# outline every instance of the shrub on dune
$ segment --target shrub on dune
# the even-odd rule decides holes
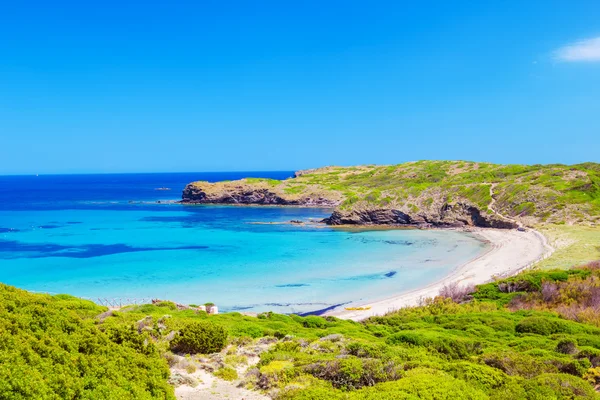
[[[227,333],[223,327],[207,321],[190,321],[182,325],[179,329],[179,331],[170,343],[170,347],[172,351],[180,353],[197,354],[195,353],[207,354],[221,351],[225,346],[227,338]]]

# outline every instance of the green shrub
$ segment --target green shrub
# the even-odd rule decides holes
[[[573,340],[569,339],[564,339],[560,341],[559,342],[556,347],[556,351],[563,354],[574,354],[578,351],[576,343]]]
[[[383,360],[374,358],[363,359],[350,356],[325,362],[319,362],[308,365],[305,369],[307,372],[320,379],[328,381],[336,388],[351,389],[357,389],[366,386],[371,386],[379,382],[399,379],[402,372],[402,367],[391,361],[385,362]]]
[[[248,360],[246,356],[242,355],[233,354],[231,355],[227,355],[225,358],[225,363],[233,366],[236,367],[240,365],[244,365],[247,364]]]
[[[308,317],[304,317],[302,321],[302,325],[306,328],[326,328],[328,325],[327,321],[324,318],[315,316],[306,316]]]
[[[546,336],[557,333],[567,333],[571,331],[570,326],[565,322],[554,319],[544,317],[532,316],[534,317],[529,317],[522,320],[516,325],[516,331],[520,333],[531,333]]]
[[[524,384],[529,398],[534,399],[576,399],[580,400],[587,399],[597,399],[598,397],[593,388],[588,383],[581,379],[565,374],[543,374],[532,380],[528,381]]]
[[[231,333],[236,335],[237,336],[246,336],[252,338],[259,338],[263,336],[264,336],[264,329],[261,328],[257,326],[247,325],[242,325],[244,326],[239,326],[234,328]]]
[[[452,335],[439,334],[435,332],[421,331],[403,331],[389,336],[387,339],[387,344],[400,344],[404,343],[416,346],[421,346],[429,348],[447,356],[453,359],[462,359],[467,358],[472,355],[478,354],[480,350],[480,343],[472,340],[453,337]]]
[[[296,375],[296,371],[294,368],[294,364],[290,361],[278,360],[274,360],[260,367],[259,372],[259,377],[258,386],[262,389],[269,389],[289,382]]]
[[[173,389],[167,383],[169,372],[167,365],[153,346],[145,343],[147,337],[140,335],[128,324],[106,332],[101,331],[89,317],[107,310],[90,302],[62,295],[56,297],[30,293],[0,284],[0,399],[9,399],[174,399]]]
[[[236,370],[230,367],[222,367],[214,372],[214,375],[224,380],[229,381],[233,381],[238,379],[238,375]]]
[[[171,350],[175,352],[193,354],[198,353],[207,354],[221,351],[225,346],[227,337],[227,333],[223,327],[207,321],[190,321],[183,325],[179,330],[175,337],[170,343]]]
[[[382,383],[369,388],[364,388],[354,394],[349,398],[359,400],[389,400],[401,399],[446,400],[487,400],[488,396],[483,392],[472,387],[465,382],[454,378],[443,372],[425,368],[419,368],[407,372],[405,377],[397,381]]]
[[[552,357],[548,355],[541,357],[534,356],[509,350],[502,350],[486,354],[481,358],[486,364],[492,367],[497,368],[509,375],[514,376],[521,376],[527,378],[532,378],[541,374],[548,373],[557,373],[561,372],[580,377],[592,366],[587,358],[583,358],[578,360],[564,357]]]
[[[474,387],[478,388],[488,393],[499,388],[504,385],[509,381],[509,377],[501,371],[485,365],[476,364],[469,362],[462,361],[458,362],[445,364],[442,366],[445,372],[456,378],[469,383]]]
[[[166,308],[174,311],[178,309],[176,304],[174,302],[168,301],[162,301],[156,304],[157,307]]]

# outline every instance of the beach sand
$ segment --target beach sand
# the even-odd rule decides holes
[[[366,303],[352,303],[330,311],[324,314],[346,319],[360,320],[377,315],[381,315],[404,307],[417,305],[424,299],[437,296],[441,288],[451,283],[458,282],[461,286],[482,284],[490,281],[496,277],[507,277],[529,267],[538,261],[549,256],[554,250],[542,234],[534,230],[525,231],[483,228],[470,229],[469,231],[490,244],[487,251],[476,258],[457,268],[443,279],[425,287],[402,293],[387,299]],[[345,307],[371,307],[367,310],[345,310]]]

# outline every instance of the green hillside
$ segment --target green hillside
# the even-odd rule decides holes
[[[344,209],[364,206],[390,208],[397,208],[411,214],[438,206],[442,203],[466,201],[478,206],[482,210],[487,210],[492,201],[492,193],[495,200],[493,205],[496,210],[506,216],[532,222],[596,224],[600,221],[600,164],[588,163],[570,166],[562,165],[503,165],[457,161],[419,161],[390,166],[331,167],[307,171],[296,178],[281,182],[282,190],[288,193],[299,193],[308,188],[316,186],[328,191],[340,192],[344,198],[340,208]]]
[[[505,165],[460,161],[420,161],[388,166],[328,167],[297,172],[295,177],[281,181],[255,178],[211,183],[201,181],[189,184],[183,192],[183,203],[282,204],[324,206],[335,206],[338,216],[355,216],[340,223],[390,223],[389,219],[372,220],[363,214],[370,211],[393,210],[406,214],[411,223],[430,223],[441,225],[472,224],[468,220],[475,214],[482,226],[500,226],[499,222],[509,222],[532,226],[540,224],[559,224],[597,226],[600,222],[600,164],[588,163],[573,165]]]

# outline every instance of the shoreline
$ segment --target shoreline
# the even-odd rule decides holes
[[[342,307],[326,312],[322,316],[334,316],[338,318],[358,321],[373,316],[382,315],[405,307],[416,306],[426,298],[432,298],[438,295],[441,288],[449,284],[457,282],[462,286],[483,284],[492,280],[496,277],[508,277],[530,267],[537,262],[549,256],[554,251],[543,234],[532,229],[522,232],[515,229],[511,230],[488,228],[471,228],[467,229],[457,229],[474,235],[479,239],[488,243],[489,247],[486,251],[453,270],[449,275],[424,287],[401,293],[385,299],[368,302],[351,302],[343,307],[371,307],[367,310],[347,310]]]

